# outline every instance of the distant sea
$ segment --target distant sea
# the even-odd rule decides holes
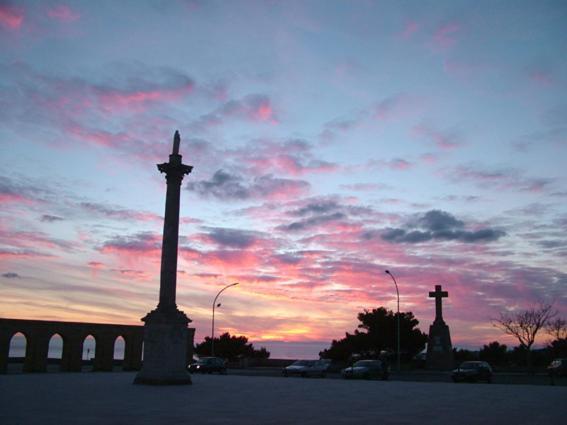
[[[324,341],[290,342],[278,341],[259,341],[257,342],[252,342],[255,348],[265,347],[270,353],[270,358],[281,359],[319,359],[319,352],[329,347],[331,343]],[[11,357],[25,357],[26,340],[21,334],[17,334],[12,338],[9,355]],[[61,358],[62,352],[62,339],[58,336],[51,338],[48,354],[50,358]],[[93,359],[95,350],[95,339],[89,336],[85,341],[83,347],[83,360]],[[120,338],[115,342],[114,359],[123,359],[124,355],[124,340]]]

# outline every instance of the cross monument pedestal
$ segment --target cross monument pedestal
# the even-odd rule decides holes
[[[453,368],[453,354],[449,328],[442,318],[442,298],[448,297],[448,291],[441,291],[441,285],[435,285],[435,292],[429,292],[429,298],[435,298],[436,304],[436,314],[435,321],[430,325],[427,350],[426,365],[427,369],[444,370],[448,370]]]
[[[179,222],[180,188],[183,177],[191,172],[192,167],[182,163],[182,157],[179,153],[180,136],[177,130],[174,136],[173,150],[168,162],[156,165],[161,173],[165,173],[167,184],[167,189],[164,222],[161,264],[159,305],[141,320],[145,322],[144,329],[144,354],[142,368],[134,379],[134,384],[168,385],[185,384],[191,384],[191,379],[187,369],[187,352],[188,338],[192,336],[187,324],[192,321],[176,306],[176,286]]]

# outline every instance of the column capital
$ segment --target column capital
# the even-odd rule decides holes
[[[188,174],[192,171],[193,167],[189,165],[182,164],[181,159],[181,155],[172,154],[170,157],[170,161],[166,163],[157,164],[157,167],[160,172],[166,174],[166,178],[168,181],[173,180],[179,180],[180,183],[183,180],[184,176]],[[171,158],[176,157],[178,158]]]

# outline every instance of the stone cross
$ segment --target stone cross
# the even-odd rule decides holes
[[[435,291],[433,292],[429,292],[429,297],[431,298],[435,298],[436,308],[436,313],[435,322],[443,322],[442,311],[442,298],[444,298],[448,297],[448,292],[446,291],[442,291],[442,286],[440,285],[435,285]]]

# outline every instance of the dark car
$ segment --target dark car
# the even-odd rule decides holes
[[[194,373],[211,373],[216,372],[220,374],[226,374],[226,367],[225,360],[221,358],[215,357],[203,357],[198,359],[195,363],[192,363],[189,367],[189,372]]]
[[[286,377],[296,375],[304,377],[315,376],[325,377],[331,363],[330,360],[299,360],[286,367],[282,371],[282,375]]]
[[[489,383],[491,382],[493,373],[491,366],[487,362],[483,361],[465,361],[456,369],[452,370],[452,380],[455,382],[461,382],[468,381],[470,382],[485,381]]]
[[[350,367],[346,368],[341,371],[343,378],[348,379],[356,378],[369,379],[377,379],[388,380],[390,369],[386,362],[379,360],[359,360]]]
[[[567,358],[560,358],[552,361],[550,365],[547,368],[547,369],[549,376],[554,377],[560,377],[567,376]]]

